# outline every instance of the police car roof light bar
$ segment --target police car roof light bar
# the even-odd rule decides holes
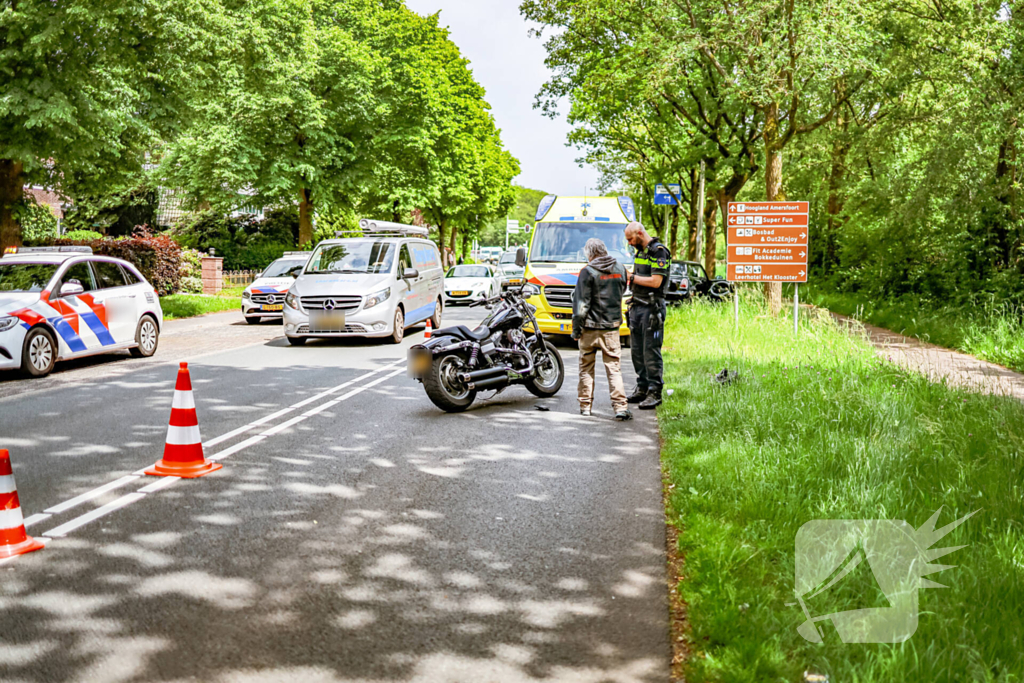
[[[390,222],[372,220],[363,218],[359,222],[360,227],[365,233],[384,234],[388,233],[395,234],[413,235],[427,237],[429,234],[428,228]]]
[[[4,250],[4,254],[11,255],[25,253],[52,253],[56,252],[75,253],[82,253],[93,254],[92,248],[88,246],[50,246],[48,247],[9,247]]]
[[[303,256],[307,257],[313,252],[309,251],[286,251],[283,253],[283,257],[294,257]]]

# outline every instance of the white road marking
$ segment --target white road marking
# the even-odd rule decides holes
[[[286,421],[209,457],[210,460],[221,460],[241,451],[352,397],[403,372],[405,368],[399,368],[367,384],[356,388],[337,398]],[[181,478],[171,476],[162,478],[141,488],[137,492],[128,494],[44,533],[46,537],[62,537],[88,523],[145,498],[147,494],[167,488],[177,483]],[[140,478],[144,471],[140,470],[46,510],[47,513],[62,512]],[[211,443],[239,434],[271,419],[311,403],[309,398],[286,409],[256,421],[215,439]],[[325,397],[405,361],[398,360],[317,395],[314,399]],[[41,514],[29,518],[34,523],[49,518],[51,514]]]
[[[76,518],[45,533],[43,535],[53,538],[58,537],[63,537],[68,533],[90,522],[100,518],[114,511],[144,498],[147,494],[136,492],[121,497],[109,503],[86,514]]]
[[[23,523],[26,528],[32,525],[50,518],[52,515],[44,513],[39,513],[25,518]]]

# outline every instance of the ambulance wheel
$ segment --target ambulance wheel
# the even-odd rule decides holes
[[[258,324],[263,320],[260,316],[245,316],[245,322],[251,325]]]
[[[298,337],[286,336],[288,343],[293,346],[301,346],[305,344],[308,338],[304,337]]]
[[[31,377],[43,377],[49,374],[55,365],[57,354],[57,345],[51,333],[45,327],[35,327],[28,332],[25,339],[22,357],[22,371]]]
[[[631,345],[632,335],[621,335],[620,338],[621,345],[620,343],[621,348],[626,349],[630,349]]]
[[[135,339],[137,347],[130,349],[130,354],[136,358],[150,357],[156,352],[159,341],[159,331],[155,320],[150,315],[144,315],[140,321],[136,332]]]

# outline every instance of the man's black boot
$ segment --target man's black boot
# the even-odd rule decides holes
[[[640,410],[652,410],[662,403],[661,388],[657,389],[653,389],[649,390],[646,396],[639,406]]]
[[[641,389],[638,385],[634,390],[632,394],[627,397],[627,402],[632,404],[633,403],[639,403],[645,400],[648,394],[648,392],[646,388]]]

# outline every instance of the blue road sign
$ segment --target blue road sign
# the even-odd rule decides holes
[[[673,196],[681,197],[682,190],[680,184],[671,184],[667,185],[658,184],[655,186],[654,205],[676,205],[678,202]]]

